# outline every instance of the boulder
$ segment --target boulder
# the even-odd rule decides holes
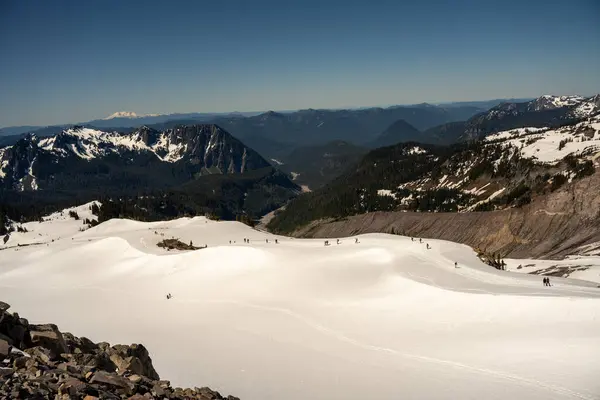
[[[14,370],[12,368],[4,367],[0,367],[0,378],[6,377],[10,376],[14,374]]]
[[[216,391],[214,391],[211,389],[207,387],[203,387],[199,389],[198,388],[198,392],[202,398],[210,400],[215,400],[222,399],[221,395]]]
[[[61,353],[70,353],[62,334],[54,324],[46,324],[42,325],[29,325],[30,331],[31,341],[34,346],[41,346],[50,350],[53,354],[53,358],[57,358]]]
[[[36,347],[29,348],[24,351],[31,356],[33,358],[45,364],[47,364],[52,358],[52,354],[50,350],[46,348],[40,346],[36,346]]]
[[[6,340],[0,339],[0,361],[4,360],[10,353],[11,355],[11,349],[12,347]]]
[[[9,332],[9,334],[13,340],[14,345],[21,348],[25,347],[26,335],[27,331],[26,326],[24,326],[20,324],[12,326],[12,327]]]
[[[73,396],[77,398],[84,393],[87,387],[87,384],[75,378],[69,377],[63,381],[58,390],[59,394],[67,394]]]
[[[73,354],[65,355],[69,360],[79,365],[96,368],[102,370],[110,372],[114,372],[116,368],[115,364],[114,364],[106,353],[90,354],[77,353]]]
[[[90,384],[100,384],[107,385],[113,387],[124,389],[128,391],[132,391],[134,387],[134,384],[126,378],[116,375],[112,374],[102,371],[96,371],[90,380]]]
[[[148,350],[142,344],[133,344],[130,346],[120,345],[116,345],[106,350],[110,355],[110,359],[116,366],[120,374],[123,374],[127,371],[131,372],[135,374],[143,375],[153,380],[161,379],[153,366]]]
[[[6,312],[10,307],[11,306],[7,303],[0,301],[0,313]]]
[[[11,337],[8,336],[1,333],[0,334],[0,340],[2,340],[6,341],[9,345],[13,345],[14,342]]]
[[[63,333],[63,337],[71,353],[75,353],[94,354],[100,347],[87,338],[83,337],[79,338],[67,332]]]

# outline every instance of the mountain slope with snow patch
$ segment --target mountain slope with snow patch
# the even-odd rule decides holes
[[[79,127],[66,130],[57,135],[40,139],[33,135],[27,136],[14,145],[3,148],[0,154],[0,186],[21,190],[35,190],[39,187],[51,185],[57,175],[66,172],[70,174],[81,169],[93,169],[90,165],[91,161],[117,163],[125,166],[139,164],[147,167],[153,164],[163,170],[181,168],[175,167],[158,166],[162,163],[186,163],[188,171],[184,171],[188,177],[196,175],[242,173],[267,167],[271,165],[257,153],[217,126],[213,125],[194,125],[192,126],[180,126],[162,131],[142,127],[129,134],[114,132],[105,132],[89,128]],[[104,166],[98,170],[107,170]]]

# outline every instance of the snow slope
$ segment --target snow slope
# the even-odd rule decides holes
[[[273,236],[235,222],[218,222],[199,217],[151,223],[116,219],[46,244],[0,250],[0,288],[2,299],[33,322],[55,322],[64,330],[113,343],[143,342],[150,350],[157,371],[175,385],[209,385],[222,392],[249,399],[597,399],[600,394],[600,288],[590,282],[553,278],[553,288],[542,287],[540,277],[496,270],[481,263],[469,247],[433,239],[420,243],[405,237],[377,234],[341,239],[341,243],[324,246],[323,240],[304,240]],[[209,248],[190,252],[165,251],[155,244],[170,236]]]
[[[502,141],[506,145],[518,148],[523,157],[533,159],[543,163],[554,163],[562,159],[569,154],[578,156],[600,152],[600,117],[595,117],[589,121],[581,122],[573,126],[567,126],[555,129],[543,128],[520,128],[501,132],[488,136],[484,139],[489,142]],[[560,141],[564,141],[562,147]]]
[[[600,256],[570,256],[562,260],[541,260],[523,259],[525,260],[512,259],[504,260],[507,264],[507,270],[516,272],[520,272],[529,274],[533,273],[542,275],[559,276],[596,282],[600,285]]]
[[[50,243],[54,240],[58,240],[62,238],[67,238],[70,240],[72,236],[89,227],[83,222],[87,219],[92,220],[97,220],[97,216],[93,215],[90,208],[94,204],[100,205],[98,201],[93,201],[80,206],[68,208],[62,211],[51,214],[43,218],[43,222],[37,221],[28,222],[15,225],[25,228],[26,232],[21,232],[15,231],[10,233],[9,238],[7,242],[0,241],[0,250],[9,247],[16,247],[25,245]],[[75,219],[68,214],[72,211],[76,212],[79,216],[79,220]]]

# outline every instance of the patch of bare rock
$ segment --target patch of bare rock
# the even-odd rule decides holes
[[[33,325],[16,313],[8,313],[9,305],[0,301],[0,399],[55,399],[59,400],[76,399],[95,400],[112,399],[116,400],[125,399],[135,400],[162,399],[240,400],[233,396],[223,397],[219,393],[208,388],[172,388],[168,380],[161,380],[153,365],[147,349],[142,344],[122,345],[111,345],[105,342],[95,343],[84,337],[79,338],[69,333],[61,333],[55,324]]]

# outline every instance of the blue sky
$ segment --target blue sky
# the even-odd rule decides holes
[[[600,2],[593,0],[547,1],[527,0],[479,1],[296,1],[121,1],[18,1],[0,0],[0,126],[53,124],[92,120],[123,110],[145,113],[247,111],[307,108],[330,108],[536,96],[543,94],[591,94],[600,92]]]

